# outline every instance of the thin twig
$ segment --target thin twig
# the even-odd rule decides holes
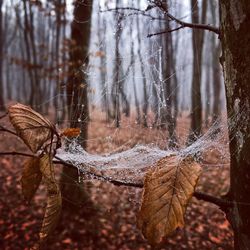
[[[228,200],[216,197],[205,193],[199,192],[194,192],[193,196],[197,199],[200,200],[201,200],[212,203],[220,207],[223,211],[229,207],[231,207],[233,204],[233,202]]]
[[[0,155],[14,155],[12,156],[18,155],[28,157],[36,157],[36,156],[31,154],[20,152],[11,151],[9,152],[0,152]]]
[[[8,113],[7,111],[4,115],[0,116],[0,120],[1,119],[7,116],[8,114]]]
[[[18,136],[14,131],[8,129],[1,125],[0,126],[0,133],[2,131],[3,132],[7,132],[13,135]]]
[[[133,15],[140,15],[150,18],[152,20],[156,20],[165,21],[165,18],[157,17],[150,14],[146,13],[147,10],[143,10],[135,8],[129,7],[119,7],[115,8],[109,8],[104,10],[100,10],[100,14],[101,13],[107,12],[114,11],[118,12],[120,10],[125,11],[123,10],[135,11],[135,12],[128,14],[127,17]],[[120,13],[123,14],[125,13]]]
[[[179,30],[186,27],[180,26],[179,26],[179,27],[172,29],[159,32],[146,35],[148,36],[146,37],[152,37],[153,36],[160,35],[173,32]]]
[[[219,35],[220,33],[220,31],[218,27],[216,27],[209,25],[205,24],[191,23],[185,22],[175,17],[168,12],[168,10],[167,6],[162,3],[164,2],[158,1],[153,1],[154,5],[156,6],[161,10],[162,10],[165,15],[172,20],[179,24],[184,28],[185,27],[197,29],[199,29],[211,31]]]
[[[161,10],[162,10],[165,15],[171,20],[175,22],[180,25],[179,27],[169,30],[164,31],[157,33],[154,34],[157,35],[158,35],[170,32],[176,31],[182,28],[187,28],[198,29],[207,30],[215,33],[219,35],[221,33],[220,32],[219,28],[211,25],[206,24],[202,24],[185,22],[177,18],[170,14],[166,8],[163,4],[155,3],[154,4]],[[109,9],[101,12],[110,11],[127,10],[136,11],[144,15],[150,16],[150,14],[145,14],[145,10],[129,7],[119,7],[115,8]],[[154,36],[153,35],[153,34],[149,34],[148,37]],[[158,19],[152,16],[151,18],[154,19]]]

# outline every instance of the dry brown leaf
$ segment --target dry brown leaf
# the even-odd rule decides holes
[[[40,159],[36,157],[35,157],[28,159],[24,164],[21,181],[22,191],[23,194],[25,199],[26,199],[29,203],[35,194],[40,184],[42,178],[42,174],[40,171],[39,163]]]
[[[18,103],[14,105],[9,107],[8,112],[9,110],[9,116],[10,120],[16,131],[18,135],[31,150],[34,153],[38,151],[47,140],[51,138],[54,127],[50,122],[50,121],[45,118],[41,115],[27,106]]]
[[[60,190],[57,184],[55,179],[54,168],[52,160],[52,157],[48,154],[46,154],[40,158],[40,170],[45,180],[45,182],[47,189],[48,194],[47,203],[46,209],[42,225],[39,235],[40,239],[41,242],[45,241],[47,238],[53,231],[57,223],[58,219],[59,218],[61,209],[62,201]]]
[[[57,224],[57,222],[60,216],[62,201],[61,194],[58,188],[58,192],[54,194],[49,194],[47,200],[47,204],[45,213],[41,229],[39,235],[41,243],[42,242],[46,240],[48,236],[52,233],[55,228]]]
[[[142,202],[138,217],[138,226],[142,231],[143,234],[153,246],[162,242],[164,238],[172,233],[176,228],[184,226],[184,216],[187,204],[193,194],[201,169],[200,165],[191,159],[179,160],[176,155],[163,158],[157,162],[156,167],[150,170],[146,175],[144,183],[144,188]]]
[[[54,166],[52,161],[52,157],[48,154],[44,154],[40,159],[40,170],[45,180],[46,185],[49,182],[55,182]]]

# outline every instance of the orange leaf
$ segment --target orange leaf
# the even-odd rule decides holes
[[[71,138],[79,136],[80,132],[80,128],[66,128],[62,133],[61,135]]]

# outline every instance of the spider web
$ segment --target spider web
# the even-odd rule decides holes
[[[171,75],[164,79],[162,63],[165,59],[164,50],[161,36],[154,36],[147,39],[147,34],[161,31],[163,20],[155,20],[151,17],[140,15],[135,11],[124,11],[122,20],[118,24],[118,30],[115,15],[113,11],[99,13],[99,7],[104,10],[116,6],[111,2],[110,7],[99,1],[94,1],[91,37],[89,57],[90,61],[89,65],[78,70],[88,76],[88,95],[90,120],[86,151],[77,144],[77,140],[67,141],[68,146],[58,151],[58,157],[74,165],[82,172],[87,169],[97,173],[108,175],[113,178],[131,181],[141,180],[148,168],[161,158],[174,153],[180,157],[180,159],[191,156],[206,166],[222,166],[229,163],[228,142],[228,129],[236,135],[235,124],[243,114],[241,110],[237,116],[229,116],[228,125],[226,121],[225,107],[222,107],[222,114],[220,119],[216,121],[208,128],[204,128],[205,133],[190,146],[186,146],[187,137],[190,131],[189,125],[190,121],[189,117],[191,104],[192,52],[192,31],[187,29],[172,34],[173,43],[176,53],[176,66]],[[115,68],[115,56],[114,45],[119,32],[119,58],[121,62],[118,82],[123,85],[126,96],[131,107],[131,115],[127,118],[122,114],[120,128],[115,128],[115,121],[106,122],[106,116],[103,104],[104,95],[108,97],[112,108],[111,96],[114,82]],[[166,129],[156,128],[155,123],[155,113],[166,107],[166,100],[162,99],[162,93],[164,89],[164,84],[170,82],[173,77],[177,77],[179,83],[167,94],[169,99],[176,95],[179,102],[177,108],[179,112],[176,129],[179,149],[173,150],[168,149],[168,133]],[[70,118],[61,119],[61,114],[65,108],[67,96],[66,90],[48,98],[38,105],[41,107],[58,100],[56,108],[56,122],[62,127],[69,127],[72,122]],[[148,128],[144,128],[138,121],[136,115],[136,104],[135,91],[136,91],[141,113],[144,105],[143,90],[143,80],[146,80],[146,90],[148,94],[148,103],[149,107],[147,117]],[[169,7],[172,14],[189,22],[191,18],[191,12],[187,10],[186,2],[180,4],[174,1]],[[144,10],[147,6],[147,1],[128,1],[122,7],[133,6]],[[206,152],[216,151],[220,160],[212,164],[206,161]],[[204,54],[209,70],[211,71],[211,59],[206,57],[210,47],[206,42]],[[206,95],[205,80],[203,75],[201,85],[203,104]],[[134,61],[130,55],[132,41],[134,45]],[[159,17],[159,13],[153,11],[152,16]],[[104,83],[101,74],[104,68],[105,78]],[[142,54],[142,62],[139,57],[138,48]],[[103,52],[105,57],[103,62],[101,54],[96,52]],[[139,31],[136,26],[137,18],[139,19]],[[153,103],[157,98],[158,106]],[[142,39],[139,45],[138,36]],[[203,66],[200,71],[206,72]],[[208,95],[212,95],[212,89]],[[142,63],[144,68],[140,69]],[[98,34],[98,29],[102,31]],[[206,39],[210,39],[209,34]],[[71,117],[75,117],[74,113]]]
[[[59,151],[57,156],[77,167],[80,175],[86,171],[108,176],[113,179],[118,179],[127,182],[136,182],[143,179],[145,172],[161,158],[175,153],[181,159],[191,156],[197,161],[206,166],[222,166],[229,163],[228,142],[228,129],[233,132],[235,121],[236,117],[231,116],[229,120],[229,128],[226,122],[225,108],[222,112],[221,118],[213,123],[202,136],[189,146],[185,146],[189,132],[189,114],[191,94],[192,57],[191,48],[191,30],[183,30],[179,33],[173,34],[173,42],[176,47],[176,69],[167,79],[163,79],[162,64],[164,57],[161,38],[157,36],[147,39],[147,34],[158,31],[161,20],[157,23],[151,18],[140,16],[136,12],[124,11],[122,20],[117,25],[114,12],[105,12],[100,14],[94,13],[92,19],[92,30],[90,52],[90,62],[87,68],[82,68],[83,73],[88,76],[90,113],[89,134],[87,141],[88,146],[87,151],[77,144],[77,139],[67,141],[67,145]],[[119,72],[120,76],[119,83],[123,84],[124,90],[132,108],[130,118],[121,117],[121,128],[115,128],[115,120],[105,124],[105,110],[102,110],[104,95],[111,99],[114,80],[114,75],[118,72],[114,70],[115,58],[114,46],[117,33],[119,31],[119,58],[122,62],[120,69],[123,73]],[[154,128],[154,108],[160,109],[166,106],[165,100],[161,98],[165,83],[175,76],[178,78],[178,85],[168,93],[168,99],[176,94],[179,101],[178,109],[183,116],[178,118],[176,130],[178,141],[180,148],[175,150],[168,149],[168,134],[166,130]],[[138,93],[139,107],[141,111],[144,105],[142,92],[144,79],[148,82],[146,88],[148,95],[149,108],[147,118],[148,128],[142,128],[136,118],[136,103],[134,90]],[[185,4],[178,7],[176,3],[170,6],[171,13],[180,15],[190,19],[191,13],[185,11]],[[211,163],[206,162],[206,153],[216,151],[219,161]],[[101,27],[105,22],[107,35],[102,36],[94,31]],[[139,57],[137,52],[140,45],[136,37],[141,37],[141,51],[143,55],[143,62]],[[131,33],[130,25],[136,25],[136,18],[139,18],[139,32],[135,27]],[[135,57],[132,61],[130,53],[132,40],[134,44],[134,51]],[[97,52],[103,52],[105,48],[105,61],[101,61],[101,56],[96,56]],[[106,71],[105,82],[102,83],[101,72],[104,67]],[[203,98],[206,94],[203,79],[201,86]],[[144,9],[146,2],[141,4],[137,3],[133,6]],[[95,1],[93,10],[98,10],[99,2]],[[70,124],[71,120],[63,120],[63,124]],[[158,106],[154,107],[155,97],[158,101]],[[140,68],[142,62],[144,67],[143,72]],[[132,67],[137,73],[133,76]],[[155,88],[156,94],[153,94],[152,88]],[[133,81],[137,83],[133,87]],[[61,112],[59,106],[57,112]],[[100,133],[95,132],[100,129]],[[119,26],[117,30],[115,25]],[[156,15],[160,13],[152,13]]]

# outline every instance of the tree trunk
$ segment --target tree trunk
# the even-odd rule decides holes
[[[245,250],[250,249],[250,186],[250,160],[249,156],[250,148],[250,70],[250,48],[249,44],[250,38],[249,26],[250,20],[250,5],[248,0],[220,0],[220,22],[221,32],[222,52],[221,62],[223,66],[226,90],[227,104],[227,108],[228,114],[233,115],[234,119],[231,121],[234,131],[229,131],[230,147],[231,163],[230,170],[231,177],[230,182],[230,190],[228,195],[234,203],[233,208],[228,212],[227,216],[232,225],[234,231],[235,245],[235,249]]]
[[[115,57],[114,62],[115,60],[114,71],[112,95],[114,109],[115,125],[117,128],[120,127],[120,121],[121,117],[120,112],[120,74],[121,60],[119,50],[119,44],[121,33],[121,27],[120,27],[122,19],[122,14],[118,13],[115,13],[116,24],[115,39]],[[116,1],[116,7],[118,7],[118,5],[119,1],[117,0]]]
[[[212,122],[219,121],[221,114],[221,87],[221,68],[219,60],[220,55],[221,51],[221,47],[220,43],[217,42],[217,37],[213,36],[211,40],[211,47],[213,55],[212,63],[212,67],[213,75],[212,73],[214,97],[212,112],[213,110],[212,118]],[[218,19],[217,16],[218,16],[216,12],[216,6],[214,5],[212,0],[210,0],[211,11],[213,24],[216,25]]]
[[[3,40],[2,33],[3,35],[2,28],[2,8],[3,0],[0,0],[0,111],[3,110],[5,110],[4,102],[4,98],[3,83],[2,69],[3,67]]]
[[[84,72],[88,64],[88,49],[90,33],[90,27],[92,4],[92,0],[88,0],[84,4],[80,1],[75,1],[74,18],[71,25],[71,45],[69,59],[69,76],[67,88],[69,115],[71,122],[70,126],[75,128],[78,127],[81,131],[80,135],[77,142],[85,149],[87,145],[86,140],[87,140],[88,120],[89,120],[88,113],[87,84],[87,78]],[[74,207],[79,207],[86,198],[86,194],[83,189],[83,184],[77,185],[77,181],[78,175],[77,170],[64,167],[61,180],[61,185],[63,196],[65,197],[64,206],[71,208]]]
[[[172,41],[172,35],[171,33],[167,33],[164,37],[165,52],[164,75],[164,83],[165,87],[164,91],[164,95],[166,106],[166,112],[165,116],[166,118],[166,122],[165,120],[168,130],[169,137],[168,140],[168,146],[170,149],[178,147],[177,146],[177,139],[175,130],[176,128],[176,117],[172,111],[173,109],[174,99],[173,92],[175,92],[175,90],[173,87],[173,83],[172,79],[173,71],[174,66],[173,65],[174,62],[172,52],[173,54]],[[167,18],[165,24],[165,29],[169,31],[170,27],[169,21]],[[168,4],[166,0],[165,5],[166,3],[166,9],[168,9]]]
[[[147,81],[146,77],[145,68],[141,51],[142,47],[140,31],[139,19],[139,15],[137,15],[136,19],[136,23],[137,33],[138,47],[137,51],[139,59],[140,64],[140,68],[142,76],[143,88],[143,97],[142,116],[142,122],[144,127],[148,127],[147,121],[148,105]],[[140,5],[139,3],[139,7],[140,9]]]
[[[188,140],[188,144],[193,142],[196,138],[200,136],[202,127],[202,113],[201,94],[202,60],[202,55],[204,35],[204,31],[196,30],[198,29],[193,29],[193,35],[192,39],[193,45],[193,69],[192,90],[191,88],[192,94],[191,119],[191,123],[190,134]],[[192,16],[192,23],[200,23],[199,16],[198,0],[191,0]],[[204,0],[202,6],[202,12],[201,23],[205,23],[206,15],[207,4],[207,0]]]
[[[92,4],[92,0],[86,1],[85,0],[86,4],[82,4],[80,0],[75,2],[74,17],[71,26],[71,41],[69,69],[69,76],[67,88],[68,101],[68,105],[70,109],[69,114],[71,122],[70,126],[76,128],[74,127],[78,127],[82,130],[78,141],[84,149],[86,145],[88,122],[88,110],[87,87],[87,78],[84,72],[87,68],[88,64],[88,51],[90,32],[90,28]]]

